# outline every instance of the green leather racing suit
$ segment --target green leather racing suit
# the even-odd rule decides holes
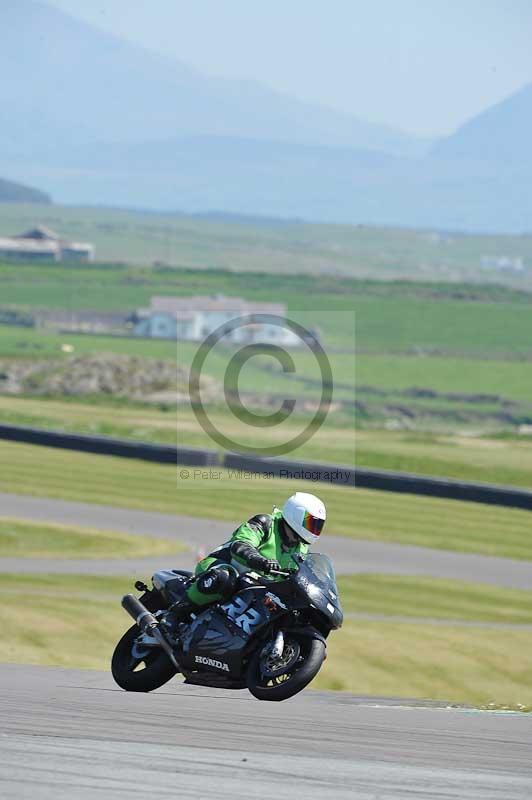
[[[230,598],[233,592],[238,573],[254,571],[261,575],[268,575],[268,561],[276,561],[282,570],[295,570],[295,564],[292,556],[308,554],[309,545],[300,539],[289,541],[283,533],[282,512],[275,507],[272,513],[256,515],[238,527],[234,532],[230,540],[223,544],[198,563],[195,572],[196,580],[187,590],[187,599],[199,607]],[[282,578],[271,575],[273,580]]]

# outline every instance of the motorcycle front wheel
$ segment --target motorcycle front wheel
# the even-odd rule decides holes
[[[111,669],[114,680],[123,690],[135,692],[149,692],[165,684],[176,674],[176,670],[166,654],[160,648],[151,648],[143,657],[136,657],[133,653],[135,640],[140,634],[139,628],[134,624],[123,636],[118,643],[112,656]]]
[[[302,637],[297,640],[286,637],[285,646],[282,657],[287,663],[286,671],[282,671],[282,660],[276,675],[272,674],[272,670],[267,668],[266,662],[261,650],[257,650],[250,660],[247,672],[247,687],[253,696],[261,700],[280,701],[290,698],[299,692],[309,684],[318,673],[325,658],[326,650],[325,644],[320,640],[307,637]],[[295,658],[289,658],[292,650]]]

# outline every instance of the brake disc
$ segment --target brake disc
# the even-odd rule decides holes
[[[300,646],[298,642],[294,640],[288,640],[285,644],[282,655],[276,658],[269,653],[261,659],[260,669],[263,676],[269,678],[273,678],[289,671],[295,664],[299,658],[300,654]]]

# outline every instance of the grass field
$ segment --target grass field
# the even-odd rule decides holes
[[[190,472],[189,479],[181,479],[173,466],[155,465],[133,460],[91,455],[4,442],[0,445],[0,491],[228,520],[228,534],[231,524],[247,518],[259,511],[266,512],[296,490],[318,492],[328,507],[328,533],[355,538],[394,542],[451,550],[532,560],[532,545],[530,512],[439,499],[353,489],[303,481],[248,478],[219,469],[210,474]]]
[[[341,388],[344,382],[348,387],[345,397],[368,402],[374,392],[383,391],[396,400],[406,390],[431,390],[447,397],[416,397],[415,392],[408,399],[403,395],[404,406],[415,402],[446,401],[449,406],[453,400],[452,395],[471,395],[470,400],[458,397],[454,398],[455,403],[462,401],[461,408],[476,408],[470,402],[498,405],[500,401],[519,403],[532,407],[532,371],[526,362],[515,360],[480,359],[454,356],[393,355],[389,353],[359,354],[355,357],[353,352],[337,353],[333,351],[329,356],[339,399],[343,397]],[[190,366],[198,347],[192,343],[176,343],[170,341],[52,333],[10,326],[0,325],[0,358],[67,358],[61,348],[67,342],[76,354],[107,352],[178,361],[181,365]],[[282,375],[252,364],[243,371],[244,390],[261,392],[284,390],[287,384]],[[305,379],[319,377],[312,354],[303,351],[293,353],[297,375],[295,386],[300,391],[305,389]],[[228,353],[221,347],[206,364],[207,373],[218,379],[222,378],[228,361]],[[481,395],[492,395],[488,399]]]
[[[8,629],[4,629],[5,641],[0,658],[4,662],[47,664],[73,667],[82,665],[89,668],[108,669],[111,653],[116,642],[128,625],[128,618],[119,605],[123,594],[133,589],[127,578],[105,578],[75,575],[18,575],[0,574],[0,597],[9,616]]]
[[[486,629],[472,625],[464,628],[451,625],[410,624],[347,621],[340,631],[332,633],[328,645],[329,657],[312,688],[351,691],[360,694],[421,697],[485,705],[491,703],[525,709],[532,705],[529,655],[532,644],[532,631],[525,629]],[[69,575],[33,575],[25,576],[2,574],[0,584],[0,593],[6,624],[1,661],[102,669],[108,670],[113,647],[130,622],[118,603],[121,595],[132,588],[127,579]],[[428,605],[417,611],[417,615],[457,614],[473,623],[478,617],[500,621],[500,605],[506,609],[506,619],[519,622],[530,618],[530,598],[526,592],[509,593],[503,590],[472,585],[435,582],[433,593],[428,581],[420,590]],[[364,608],[394,615],[411,607],[411,579],[380,576],[371,583],[362,575]],[[444,590],[448,597],[444,610],[441,605]],[[405,599],[397,609],[398,594]]]
[[[331,637],[328,660],[312,686],[316,689],[331,689],[367,695],[438,699],[481,706],[493,705],[530,711],[532,707],[532,687],[530,675],[530,653],[532,649],[532,630],[487,630],[470,626],[462,628],[451,625],[413,625],[388,622],[357,622],[347,623],[337,636]]]
[[[255,300],[284,300],[291,312],[321,327],[333,370],[337,408],[316,437],[291,455],[302,458],[530,487],[532,477],[532,442],[524,437],[494,438],[499,434],[514,434],[532,424],[532,352],[531,327],[532,293],[493,285],[387,282],[329,275],[247,273],[208,269],[182,269],[119,265],[43,265],[0,264],[0,306],[111,309],[131,310],[147,303],[153,294],[213,294],[242,295]],[[175,416],[167,407],[149,408],[111,398],[83,398],[73,401],[0,397],[0,419],[8,422],[174,443]],[[0,358],[63,359],[62,345],[69,344],[77,355],[106,352],[164,359],[189,367],[197,347],[191,343],[62,334],[2,325],[0,329]],[[313,356],[295,352],[296,380],[287,381],[266,357],[248,362],[239,385],[251,398],[266,395],[296,396],[303,405],[317,398],[317,371]],[[276,429],[259,430],[240,425],[221,405],[209,411],[221,429],[250,446],[288,438],[309,412],[303,412]],[[185,408],[178,409],[178,443],[216,448]],[[207,361],[207,373],[222,382],[230,353],[216,351]],[[398,252],[413,253],[401,233]],[[353,310],[356,318],[356,359],[353,342]],[[274,236],[286,235],[278,225]]]
[[[19,557],[73,559],[85,558],[110,559],[133,558],[155,555],[168,555],[183,551],[186,547],[178,542],[149,537],[135,536],[120,532],[95,530],[90,527],[33,522],[0,518],[0,558]]]
[[[366,352],[430,352],[513,357],[530,356],[532,349],[530,338],[531,293],[496,286],[410,282],[384,282],[324,276],[272,275],[264,273],[253,275],[211,270],[160,269],[144,267],[76,264],[34,265],[0,263],[0,308],[13,307],[29,310],[37,308],[131,312],[148,304],[152,295],[212,295],[243,296],[250,300],[285,302],[290,314],[298,315],[304,322],[322,329],[326,347],[353,347],[352,322],[349,316],[342,317],[340,311],[356,313],[357,349]]]
[[[429,388],[441,393],[456,393],[476,395],[502,395],[504,399],[532,403],[532,370],[528,368],[528,363],[517,360],[478,359],[453,356],[426,357],[422,355],[394,355],[390,353],[358,354],[355,361],[354,353],[337,353],[333,351],[329,357],[336,382],[344,381],[363,397],[371,393],[370,388],[387,390],[390,394],[413,388]],[[26,357],[51,358],[67,358],[61,348],[66,342],[72,346],[76,354],[107,352],[178,361],[189,367],[198,347],[192,343],[176,343],[171,341],[79,335],[68,333],[51,333],[9,326],[0,326],[0,358]],[[254,387],[256,391],[282,389],[285,385],[281,376],[277,379],[276,373],[247,367],[249,388]],[[316,378],[318,374],[311,354],[303,351],[292,353],[298,376]],[[207,365],[208,373],[218,378],[223,376],[229,358],[224,349],[219,348]]]
[[[368,574],[350,576],[340,576],[338,586],[344,611],[353,613],[433,620],[487,622],[517,624],[532,624],[532,592],[500,588],[480,583],[407,576]]]
[[[0,235],[13,235],[39,223],[50,226],[66,238],[94,242],[98,259],[146,264],[159,261],[178,266],[223,268],[241,271],[290,272],[320,273],[385,278],[395,277],[422,278],[426,280],[502,280],[519,285],[530,284],[529,276],[479,269],[482,255],[521,257],[528,268],[532,262],[532,236],[488,236],[449,234],[441,236],[430,231],[357,226],[270,222],[266,220],[249,221],[204,219],[177,215],[130,212],[125,210],[14,204],[0,204]]]
[[[532,373],[527,362],[450,356],[426,357],[421,355],[359,354],[355,358],[352,352],[333,352],[329,356],[334,382],[334,401],[341,404],[340,416],[347,417],[359,427],[382,427],[392,425],[408,430],[445,431],[461,431],[475,434],[502,431],[512,432],[532,423]],[[169,360],[189,368],[197,348],[195,344],[146,340],[47,333],[9,326],[0,326],[0,358],[64,359],[63,345],[68,344],[77,355],[105,352]],[[294,396],[302,407],[306,401],[317,401],[320,389],[318,365],[310,353],[293,353],[296,372],[294,378],[272,368],[278,364],[266,356],[251,359],[242,371],[238,387],[251,397]],[[204,372],[222,383],[231,352],[219,347],[207,359]]]
[[[527,368],[532,359],[531,324],[532,294],[499,286],[362,280],[333,276],[250,274],[213,270],[154,268],[135,266],[0,264],[0,312],[8,306],[29,310],[39,307],[70,309],[120,310],[126,312],[147,304],[153,294],[174,295],[215,294],[242,295],[252,300],[281,300],[288,305],[289,315],[309,326],[320,328],[333,371],[336,399],[351,408],[356,399],[356,421],[359,427],[383,427],[390,423],[406,429],[480,432],[513,430],[532,421],[532,371]],[[66,358],[61,346],[69,343],[76,355],[99,352],[109,352],[176,361],[188,367],[198,347],[190,343],[68,334],[4,325],[0,327],[0,358]],[[264,394],[284,393],[290,388],[301,399],[315,395],[318,372],[313,355],[295,352],[296,378],[290,382],[274,369],[271,358],[253,359],[242,372],[242,390]],[[205,372],[222,381],[230,354],[223,350],[210,355]]]

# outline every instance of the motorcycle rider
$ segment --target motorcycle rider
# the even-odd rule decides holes
[[[171,607],[173,621],[178,622],[187,618],[189,614],[215,602],[229,599],[234,592],[239,573],[252,571],[266,576],[275,571],[294,569],[293,555],[307,555],[310,545],[318,540],[326,518],[325,506],[319,498],[309,493],[297,492],[285,502],[282,510],[274,508],[271,514],[258,514],[242,524],[235,530],[230,540],[219,547],[198,563],[195,572],[195,581],[189,586],[183,599]]]

